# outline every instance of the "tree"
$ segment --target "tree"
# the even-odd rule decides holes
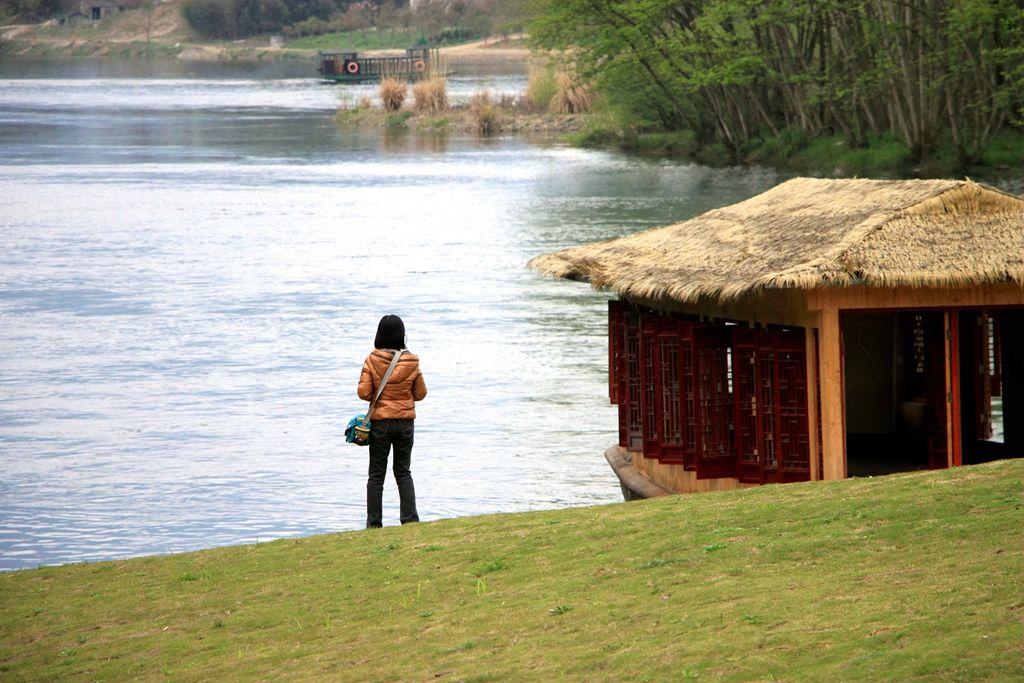
[[[777,135],[788,128],[812,137],[834,130],[843,131],[850,146],[865,146],[869,134],[892,133],[901,136],[915,159],[926,159],[946,135],[950,136],[963,167],[977,160],[998,130],[1024,116],[1024,7],[1016,0],[726,0],[533,0],[530,32],[534,47],[561,51],[576,63],[577,71],[613,99],[626,103],[640,118],[654,117],[666,128],[689,128],[701,135],[711,135],[737,156],[765,131]]]

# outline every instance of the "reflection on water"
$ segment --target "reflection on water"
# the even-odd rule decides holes
[[[422,519],[618,501],[618,484],[600,454],[617,436],[606,389],[605,296],[578,284],[552,281],[524,270],[536,253],[672,222],[761,192],[782,179],[770,171],[713,170],[501,138],[496,140],[338,129],[332,117],[339,93],[303,76],[204,64],[185,74],[104,64],[105,73],[0,71],[0,199],[4,207],[0,246],[0,568],[11,568],[175,551],[361,527],[364,521],[366,451],[343,444],[342,427],[360,407],[354,389],[380,315],[394,312],[406,319],[410,347],[420,358],[431,394],[419,409],[413,465]],[[397,522],[397,496],[391,481],[385,488],[385,523]]]

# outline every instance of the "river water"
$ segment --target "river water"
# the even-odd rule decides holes
[[[601,454],[617,437],[606,389],[605,294],[533,274],[524,267],[534,254],[669,223],[754,195],[784,179],[773,171],[706,168],[569,148],[548,140],[341,129],[332,120],[337,105],[372,90],[321,85],[309,64],[191,64],[179,62],[0,62],[0,569],[181,551],[363,527],[367,451],[343,442],[343,425],[363,407],[354,389],[381,314],[401,314],[431,393],[419,407],[413,468],[422,520],[619,501],[618,483]],[[526,77],[512,72],[455,76],[449,90],[456,101],[476,91],[522,92]],[[390,475],[385,487],[385,524],[397,524],[397,495]]]

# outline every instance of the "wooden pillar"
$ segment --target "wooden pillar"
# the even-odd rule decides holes
[[[810,480],[820,480],[821,465],[820,442],[818,411],[819,399],[818,348],[818,327],[806,327],[805,332],[805,344],[807,403],[808,437]]]
[[[959,338],[960,329],[958,312],[954,310],[945,311],[944,319],[945,335],[946,411],[947,433],[947,467],[958,466],[962,464],[960,367],[959,358],[960,349]]]
[[[822,309],[819,333],[818,368],[821,399],[822,456],[824,480],[846,479],[847,475],[847,467],[845,447],[845,414],[843,384],[843,362],[841,344],[841,333],[838,308],[830,306]]]

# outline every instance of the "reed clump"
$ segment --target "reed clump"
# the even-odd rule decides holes
[[[414,108],[417,112],[429,114],[437,114],[449,110],[449,102],[447,94],[447,80],[442,77],[435,77],[416,83],[413,87]]]
[[[592,107],[594,99],[593,92],[586,86],[577,82],[574,78],[562,72],[555,77],[556,89],[550,101],[549,111],[558,114],[580,114],[588,112]]]
[[[381,81],[378,92],[385,112],[397,112],[402,106],[405,100],[407,94],[408,88],[407,84],[403,81],[391,78],[387,78]]]
[[[483,135],[489,135],[500,131],[500,109],[492,100],[489,92],[480,92],[471,97],[468,104],[468,109],[476,131]]]
[[[557,90],[555,71],[550,67],[532,66],[529,72],[529,77],[524,99],[525,108],[540,112],[548,110]]]

